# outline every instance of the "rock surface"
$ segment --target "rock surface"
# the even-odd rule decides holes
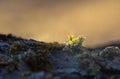
[[[93,49],[91,50],[85,47],[81,46],[68,46],[64,44],[54,43],[48,43],[37,41],[30,39],[25,39],[18,37],[16,37],[10,34],[8,35],[0,34],[0,79],[120,79],[120,49],[116,46],[109,46],[102,49]]]

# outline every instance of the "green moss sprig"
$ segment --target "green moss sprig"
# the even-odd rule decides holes
[[[76,37],[75,37],[72,35],[68,35],[68,38],[67,45],[72,46],[76,46],[77,45],[82,46],[85,39],[86,38],[82,36]]]

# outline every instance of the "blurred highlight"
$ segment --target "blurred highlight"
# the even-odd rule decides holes
[[[120,36],[119,38],[120,32],[120,1],[118,0],[106,0],[102,1],[96,0],[97,1],[87,0],[74,1],[68,0],[65,1],[63,0],[17,0],[0,0],[0,33],[4,33],[6,34],[11,33],[15,35],[27,38],[30,38],[42,41],[51,42],[56,41],[60,42],[64,42],[67,38],[67,35],[71,34],[76,36],[83,35],[87,38],[85,42],[85,45],[88,46],[95,46],[101,44],[103,44],[107,42],[116,40],[120,40]]]

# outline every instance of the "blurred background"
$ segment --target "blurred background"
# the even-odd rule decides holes
[[[63,42],[67,40],[67,35],[72,34],[76,36],[83,35],[87,37],[85,43],[83,43],[87,46],[94,46],[106,43],[106,42],[120,40],[120,1],[118,0],[0,0],[0,33],[2,33],[6,34],[11,33],[18,36],[26,38],[30,38],[35,39],[41,41],[52,42],[56,41],[61,42]]]

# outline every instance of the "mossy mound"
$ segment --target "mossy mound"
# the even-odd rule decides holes
[[[68,41],[71,43],[67,44],[60,44],[56,42],[52,43],[48,43],[39,41],[36,41],[32,39],[25,39],[11,35],[11,34],[8,35],[0,34],[0,79],[119,79],[120,77],[120,50],[118,47],[114,46],[108,46],[102,49],[96,48],[98,49],[89,49],[86,47],[84,47],[82,46],[83,38],[79,38],[78,40],[76,37],[74,41],[72,37],[72,40]]]

